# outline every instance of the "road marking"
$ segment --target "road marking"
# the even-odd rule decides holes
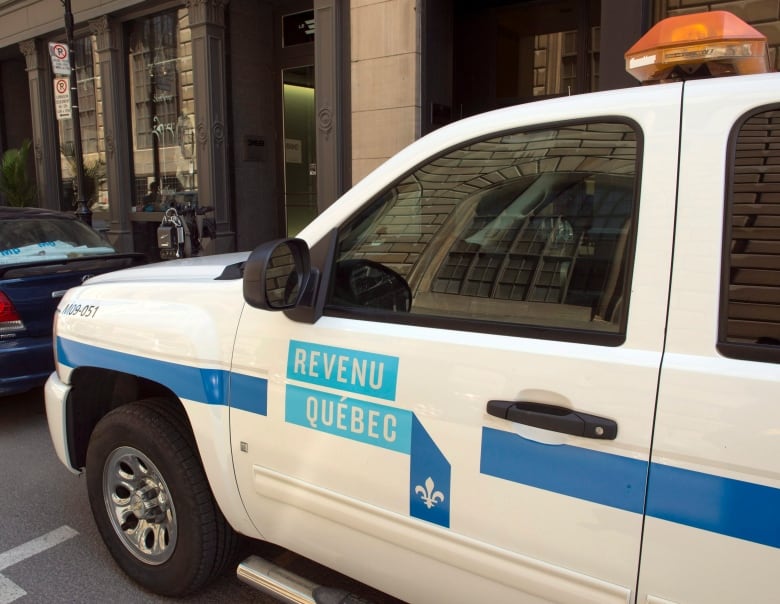
[[[77,535],[77,531],[67,526],[63,526],[48,533],[0,554],[0,572],[11,566],[49,549]],[[25,595],[25,591],[0,573],[0,604],[9,604]]]
[[[27,594],[24,590],[4,576],[0,573],[0,604],[9,604]]]

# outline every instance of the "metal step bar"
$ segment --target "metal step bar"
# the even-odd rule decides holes
[[[238,579],[254,588],[288,604],[370,604],[370,602],[344,590],[321,586],[258,556],[252,555],[238,565],[237,574]]]

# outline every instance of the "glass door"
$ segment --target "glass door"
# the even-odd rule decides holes
[[[284,148],[284,198],[287,236],[294,236],[317,215],[316,185],[317,181],[315,111],[315,88],[314,65],[282,69]]]

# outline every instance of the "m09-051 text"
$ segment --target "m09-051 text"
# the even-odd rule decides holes
[[[84,318],[94,318],[99,309],[98,305],[67,304],[60,313],[63,315],[78,315]]]

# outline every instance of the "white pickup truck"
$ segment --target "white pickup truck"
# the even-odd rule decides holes
[[[67,294],[57,310],[55,329],[56,370],[46,385],[46,406],[53,443],[62,462],[77,473],[86,469],[89,496],[100,533],[120,566],[147,589],[166,595],[190,594],[231,562],[238,535],[273,542],[408,602],[776,603],[780,546],[780,73],[738,74],[767,68],[766,48],[750,57],[757,40],[703,35],[693,47],[640,45],[627,54],[628,66],[664,83],[532,103],[466,119],[419,139],[355,186],[295,238],[269,242],[250,253],[177,260],[95,277]],[[241,579],[299,602],[327,602],[322,590],[251,557],[237,567]],[[732,20],[726,13],[691,16],[700,31]],[[730,77],[696,77],[704,70]]]

